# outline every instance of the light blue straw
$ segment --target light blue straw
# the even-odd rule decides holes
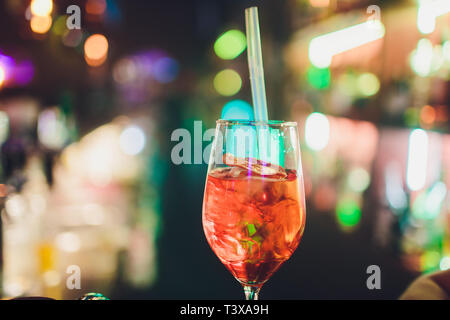
[[[262,57],[260,33],[258,14],[258,10],[257,7],[250,7],[245,10],[246,22],[247,44],[247,49],[249,69],[253,103],[255,119],[255,121],[268,122],[268,116],[266,96],[264,78],[264,74]]]

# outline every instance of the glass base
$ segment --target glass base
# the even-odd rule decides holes
[[[259,300],[259,292],[261,288],[262,287],[255,286],[245,285],[243,286],[246,300]]]

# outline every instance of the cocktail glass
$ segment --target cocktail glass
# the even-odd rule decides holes
[[[295,122],[270,121],[263,122],[218,120],[214,140],[212,145],[203,203],[203,228],[209,245],[224,265],[242,285],[247,300],[257,300],[261,287],[282,264],[291,257],[302,237],[305,225],[305,206],[303,177],[297,127]]]

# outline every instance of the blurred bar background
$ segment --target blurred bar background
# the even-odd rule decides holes
[[[275,1],[209,0],[178,1],[62,0],[4,0],[0,5],[0,94],[1,220],[0,293],[5,298],[26,295],[40,295],[61,299],[73,299],[93,290],[115,299],[241,299],[241,288],[208,247],[201,225],[201,209],[207,164],[191,157],[190,164],[174,164],[170,157],[178,142],[170,140],[173,131],[180,128],[189,130],[191,154],[208,146],[203,134],[220,118],[251,119],[253,113],[246,55],[244,8],[259,5],[266,84],[270,119],[299,121],[308,211],[306,231],[296,254],[266,283],[262,299],[347,299],[396,299],[414,278],[426,272],[450,269],[450,131],[449,123],[450,81],[450,2],[446,0],[279,0]],[[379,264],[382,274],[382,290],[368,290],[366,267]],[[68,29],[67,8],[74,4],[81,9],[80,29]],[[81,289],[69,289],[66,284],[73,264],[81,269]]]

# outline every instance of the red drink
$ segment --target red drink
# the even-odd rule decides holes
[[[267,165],[253,159],[245,159],[232,167],[218,168],[211,171],[207,178],[203,207],[203,225],[207,240],[213,250],[222,262],[241,283],[249,285],[260,286],[289,258],[297,247],[303,234],[305,223],[305,209],[303,189],[294,170],[285,170],[277,166],[263,167]]]

